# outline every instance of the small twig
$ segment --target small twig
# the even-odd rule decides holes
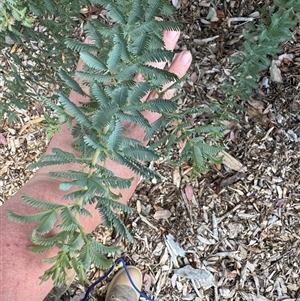
[[[229,18],[228,21],[228,26],[230,27],[232,22],[251,22],[255,19],[252,17],[232,17],[234,18]]]
[[[30,120],[24,124],[19,132],[19,135],[21,135],[29,126],[34,124],[39,123],[45,120],[45,118],[43,117],[40,117],[36,118],[32,120]]]
[[[183,198],[185,202],[185,206],[188,212],[190,219],[192,223],[193,224],[194,224],[192,212],[191,207],[188,200],[187,199],[187,198],[183,192],[182,190],[181,192],[182,198]]]
[[[157,231],[159,231],[159,229],[150,223],[146,217],[141,214],[139,214],[140,219],[149,226]]]
[[[216,284],[214,287],[214,300],[217,301],[219,300],[218,293],[218,288]]]
[[[261,141],[263,141],[267,139],[270,134],[274,129],[276,127],[271,127],[267,132],[265,136],[263,137]]]
[[[194,289],[198,297],[202,299],[202,297],[196,285],[194,280],[192,279],[190,279],[192,283]]]
[[[246,279],[247,275],[247,261],[246,263],[243,267],[241,271],[240,278],[240,287],[242,288],[244,287],[244,283]]]
[[[219,35],[214,36],[209,38],[203,39],[194,39],[194,43],[197,45],[202,45],[209,42],[213,41],[218,38],[219,38]]]
[[[233,257],[239,253],[239,251],[226,251],[222,252],[219,252],[212,254],[209,256],[208,257]]]
[[[229,216],[235,211],[241,207],[241,204],[239,204],[237,205],[228,212],[222,216],[217,218],[217,223],[221,222],[221,221]]]
[[[217,221],[214,211],[212,214],[212,224],[213,236],[217,241],[219,240],[218,236]]]

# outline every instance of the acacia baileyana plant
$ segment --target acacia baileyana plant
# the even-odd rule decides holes
[[[89,102],[76,107],[64,92],[58,92],[60,106],[49,100],[45,101],[55,112],[59,121],[68,124],[74,138],[73,148],[82,155],[76,155],[55,148],[52,155],[42,155],[39,162],[31,165],[33,168],[74,163],[83,165],[81,171],[50,172],[49,177],[61,180],[60,189],[66,191],[64,204],[57,204],[50,201],[38,200],[24,194],[22,200],[41,210],[37,213],[25,216],[8,211],[9,217],[17,222],[39,223],[30,236],[34,245],[29,248],[35,252],[43,252],[55,246],[60,250],[56,256],[44,260],[52,265],[41,278],[43,282],[51,277],[56,285],[64,283],[67,270],[73,268],[83,283],[86,279],[85,272],[92,262],[98,268],[108,268],[113,262],[105,257],[106,253],[115,253],[120,248],[102,245],[93,238],[91,234],[85,232],[79,221],[79,216],[91,217],[91,213],[84,207],[89,204],[94,204],[103,218],[104,225],[113,227],[128,239],[133,239],[114,209],[130,213],[130,208],[118,202],[120,196],[113,193],[111,188],[128,188],[132,180],[118,177],[106,168],[105,162],[110,159],[130,168],[137,174],[147,178],[160,178],[159,174],[148,168],[146,162],[158,159],[161,155],[157,150],[158,146],[165,146],[167,157],[171,165],[176,163],[172,161],[172,146],[179,141],[185,141],[178,164],[191,161],[194,176],[204,170],[207,162],[215,162],[214,157],[222,148],[206,144],[204,140],[209,135],[219,135],[223,127],[212,125],[208,126],[194,125],[193,122],[183,121],[186,116],[211,112],[217,108],[209,107],[200,109],[194,108],[181,111],[176,102],[181,95],[177,95],[168,100],[163,99],[166,91],[163,87],[166,83],[175,82],[168,89],[176,87],[182,83],[173,73],[150,66],[147,62],[164,62],[172,59],[173,53],[165,49],[162,37],[163,30],[179,30],[178,23],[166,20],[173,12],[173,8],[167,1],[157,0],[94,0],[90,3],[102,5],[108,12],[110,23],[105,24],[96,19],[89,20],[84,29],[92,44],[87,44],[73,40],[66,40],[67,47],[78,52],[85,65],[84,70],[77,72],[77,76],[84,80],[88,88],[84,90],[66,70],[60,69],[59,77],[73,90],[79,94],[91,98]],[[145,140],[149,140],[156,131],[173,124],[173,131],[146,148],[141,141],[123,136],[127,122],[139,125],[146,133]],[[145,110],[161,113],[161,117],[151,125],[141,114]],[[143,103],[139,101],[150,91],[156,91],[157,98]],[[144,82],[134,82],[134,76],[138,72],[144,77]],[[54,236],[45,237],[55,226],[58,231]],[[158,16],[165,20],[158,21]],[[61,222],[57,224],[58,217]]]
[[[1,90],[0,107],[0,118],[4,117],[10,125],[14,123],[21,123],[17,111],[24,109],[26,110],[30,104],[38,102],[42,95],[48,95],[55,101],[55,95],[49,95],[49,86],[64,86],[61,80],[54,75],[61,66],[65,69],[71,70],[77,62],[77,54],[67,47],[64,43],[67,37],[75,36],[78,28],[78,20],[82,19],[81,10],[82,7],[91,3],[87,0],[78,0],[74,1],[66,0],[49,0],[45,1],[35,0],[0,0],[0,39],[1,59],[6,63],[0,64],[1,79],[5,84],[5,89]],[[47,115],[45,115],[46,120],[50,120]],[[53,125],[53,129],[57,128]]]
[[[226,82],[223,89],[227,96],[235,101],[238,99],[245,101],[249,100],[253,93],[253,90],[258,88],[261,75],[261,71],[266,70],[270,67],[271,63],[270,57],[274,59],[282,50],[281,43],[291,40],[293,34],[292,29],[299,23],[300,15],[300,2],[297,0],[273,0],[271,6],[260,11],[261,17],[256,25],[249,24],[246,29],[244,36],[245,41],[240,48],[239,54],[232,56],[232,60],[236,65],[231,75],[234,79],[233,83]]]

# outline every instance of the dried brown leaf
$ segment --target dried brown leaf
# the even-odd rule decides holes
[[[192,186],[188,184],[188,185],[185,186],[185,194],[188,200],[189,201],[191,201],[192,200],[194,195],[193,188]]]

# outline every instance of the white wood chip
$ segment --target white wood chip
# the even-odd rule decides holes
[[[223,162],[221,163],[225,165],[228,167],[233,170],[241,172],[245,172],[247,170],[246,167],[243,166],[243,164],[228,153],[225,151],[220,151],[218,155],[219,157],[223,157]]]
[[[186,252],[184,251],[174,239],[174,238],[171,234],[167,234],[169,235],[166,235],[166,244],[169,250],[176,256],[185,257]]]
[[[283,81],[281,73],[281,70],[278,68],[275,60],[272,60],[271,67],[269,68],[270,72],[270,76],[271,80],[272,81],[276,83],[282,83]]]
[[[215,285],[215,280],[212,274],[208,271],[204,269],[195,269],[193,268],[189,265],[188,265],[176,270],[175,272],[178,276],[192,280],[197,280],[202,288],[205,290],[210,288]]]
[[[158,210],[158,212],[157,210],[153,216],[156,220],[164,219],[168,219],[171,215],[171,212],[168,210]]]
[[[251,293],[240,292],[240,293],[243,297],[244,298],[246,299],[244,300],[251,301],[272,301],[260,295],[256,295]]]

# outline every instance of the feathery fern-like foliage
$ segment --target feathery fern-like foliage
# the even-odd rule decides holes
[[[275,0],[270,9],[262,11],[262,15],[257,25],[248,25],[248,32],[244,35],[245,41],[240,49],[241,50],[240,54],[232,57],[233,60],[237,65],[231,75],[235,81],[231,84],[226,83],[223,90],[232,98],[237,98],[245,101],[249,99],[253,92],[253,90],[258,88],[258,81],[261,71],[268,68],[271,63],[270,57],[273,58],[281,51],[280,44],[281,43],[290,39],[292,34],[291,29],[299,22],[300,12],[300,8],[299,1],[295,0],[291,0],[287,1],[283,0]]]
[[[76,1],[60,0],[59,4],[54,0],[41,1],[39,0],[4,0],[0,2],[0,46],[3,58],[9,66],[7,69],[6,64],[1,64],[0,71],[3,77],[6,88],[0,101],[0,116],[7,115],[9,123],[18,122],[18,116],[14,108],[26,109],[28,105],[36,101],[47,92],[47,86],[52,85],[59,85],[64,92],[68,94],[68,89],[63,80],[53,75],[60,66],[66,69],[74,66],[77,60],[77,55],[72,49],[65,47],[64,43],[67,37],[72,37],[78,26],[77,20],[81,18],[80,9],[83,5],[89,4],[89,0],[80,0]],[[19,55],[20,50],[26,54],[26,60],[22,60]]]
[[[181,158],[177,164],[189,161],[193,163],[193,176],[203,171],[206,163],[215,161],[214,157],[221,148],[211,145],[205,145],[204,140],[211,135],[217,135],[224,129],[216,125],[207,126],[197,125],[194,131],[190,123],[181,124],[181,119],[188,114],[201,114],[201,110],[191,110],[187,113],[181,112],[176,102],[180,96],[175,96],[168,100],[163,99],[168,89],[179,87],[182,82],[176,75],[165,70],[150,66],[148,62],[162,62],[172,59],[173,53],[164,47],[162,36],[163,30],[179,30],[178,24],[166,19],[159,21],[158,16],[164,17],[172,15],[173,8],[167,1],[157,0],[92,0],[91,3],[101,5],[108,11],[109,23],[104,25],[99,19],[88,20],[83,29],[94,44],[91,45],[69,39],[65,43],[71,51],[77,51],[85,66],[83,70],[75,74],[84,82],[85,87],[78,84],[65,67],[59,68],[58,77],[66,88],[57,92],[59,104],[46,97],[45,102],[53,109],[61,123],[67,123],[74,138],[73,146],[77,155],[55,148],[52,154],[43,154],[39,162],[32,164],[31,168],[70,164],[81,166],[80,170],[54,171],[49,173],[50,177],[60,180],[60,189],[66,192],[63,204],[52,204],[50,200],[37,200],[28,196],[23,196],[23,201],[41,210],[36,213],[24,216],[18,213],[8,212],[10,218],[18,222],[39,223],[31,235],[32,244],[31,251],[44,252],[55,245],[61,251],[55,256],[44,261],[53,264],[40,279],[44,281],[51,278],[55,284],[62,284],[67,270],[73,268],[78,274],[81,281],[85,280],[84,272],[92,263],[99,268],[107,268],[112,262],[104,255],[116,252],[119,248],[101,245],[85,232],[80,223],[80,216],[92,217],[85,207],[92,204],[97,208],[106,226],[113,227],[127,238],[131,240],[131,235],[118,214],[119,209],[130,214],[131,209],[119,202],[121,195],[113,192],[114,188],[125,189],[131,185],[132,179],[119,178],[106,168],[107,160],[114,160],[142,177],[160,179],[160,175],[147,166],[147,162],[157,159],[162,155],[156,151],[157,146],[166,144],[168,161],[173,165],[172,148],[180,141],[185,143]],[[146,148],[142,142],[123,134],[129,132],[128,123],[145,131],[146,139],[150,139],[155,131],[171,124],[177,124],[174,130],[155,144]],[[90,98],[90,102],[76,106],[65,93],[70,90]],[[151,125],[142,113],[144,110],[161,113],[161,118]],[[143,102],[140,101],[152,90],[156,92],[157,98]],[[52,14],[56,13],[56,8],[50,0],[46,10]],[[138,73],[144,78],[143,82],[136,82],[133,76]],[[169,88],[165,88],[166,83],[172,83]],[[44,237],[51,232],[52,237]]]

